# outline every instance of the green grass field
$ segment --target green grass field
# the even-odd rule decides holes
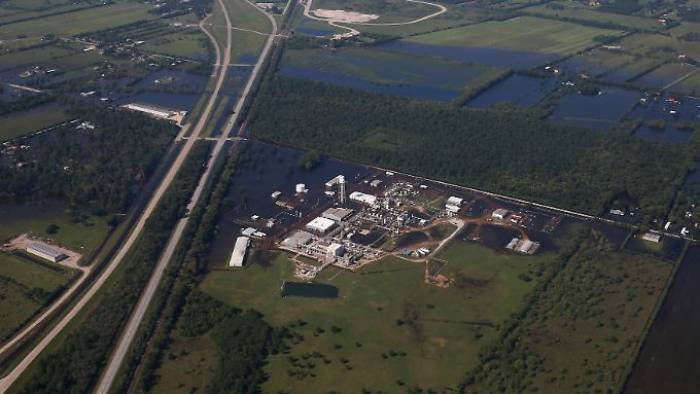
[[[579,2],[571,1],[557,1],[547,4],[534,6],[523,9],[523,12],[534,15],[543,15],[582,21],[589,22],[612,24],[635,30],[660,30],[663,26],[654,19],[628,15],[602,12],[586,7]]]
[[[8,204],[0,205],[0,241],[8,239],[20,234],[28,232],[36,236],[52,240],[80,253],[84,256],[95,250],[103,240],[109,230],[105,218],[90,216],[82,223],[74,223],[66,212],[63,204],[50,202],[43,205],[30,205]],[[49,234],[45,231],[50,224],[54,224],[59,227],[56,233]]]
[[[406,40],[423,44],[471,47],[487,47],[508,50],[549,54],[568,55],[580,51],[593,45],[593,38],[600,35],[618,35],[619,31],[589,27],[563,22],[526,16],[522,16],[502,21],[493,21],[411,37]]]
[[[358,273],[350,273],[333,268],[325,270],[316,281],[339,287],[339,299],[279,298],[279,288],[282,281],[292,279],[292,266],[283,253],[274,253],[267,263],[256,263],[243,270],[212,270],[199,287],[206,293],[235,307],[258,309],[272,325],[284,325],[303,320],[308,324],[294,329],[305,338],[291,349],[291,354],[297,356],[316,351],[332,361],[312,368],[316,376],[303,379],[289,376],[290,360],[283,355],[272,357],[266,371],[271,377],[264,388],[265,392],[326,392],[339,388],[346,392],[358,392],[363,388],[393,392],[400,390],[399,380],[407,387],[419,386],[437,388],[455,387],[466,372],[477,364],[476,355],[481,346],[496,338],[498,325],[519,307],[523,297],[535,286],[535,281],[526,282],[519,277],[552,260],[552,256],[526,257],[497,253],[476,244],[456,241],[438,257],[449,262],[442,273],[454,278],[454,284],[446,289],[426,284],[423,280],[425,265],[389,258],[370,266]],[[160,371],[162,378],[157,392],[187,392],[194,387],[187,383],[192,377],[201,387],[216,360],[210,360],[217,351],[205,349],[212,344],[203,336],[197,344],[176,338],[170,353],[189,352],[193,355],[167,361]],[[325,332],[318,335],[318,327]],[[335,333],[333,326],[341,329]]]
[[[144,50],[169,56],[180,57],[185,57],[197,59],[206,59],[208,55],[207,50],[207,45],[208,39],[205,34],[198,29],[192,29],[190,30],[177,32],[149,40],[142,46]]]
[[[661,34],[635,34],[624,38],[619,44],[624,51],[630,52],[643,57],[652,57],[667,60],[675,60],[679,54],[684,54],[691,58],[695,59],[700,58],[700,42],[691,42],[678,39],[677,38]]]
[[[69,282],[74,272],[57,266],[52,269],[24,258],[6,253],[0,253],[0,341],[6,338],[41,309],[48,299],[49,294],[54,293]]]
[[[88,9],[81,11],[43,18],[39,21],[34,20],[6,25],[0,31],[0,40],[13,39],[21,35],[29,37],[39,37],[49,32],[61,36],[70,36],[91,31],[101,30],[127,24],[141,20],[152,19],[152,15],[148,14],[149,7],[141,3],[125,2],[106,6]]]
[[[0,142],[23,136],[53,125],[66,121],[71,118],[57,105],[47,105],[27,111],[14,113],[0,117]]]

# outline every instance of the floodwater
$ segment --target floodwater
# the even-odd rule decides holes
[[[548,120],[554,123],[563,125],[583,127],[603,131],[613,129],[617,123],[637,102],[641,96],[639,92],[609,87],[603,87],[598,95],[585,95],[574,93],[563,97]]]
[[[413,245],[428,241],[429,237],[424,233],[419,231],[414,232],[406,233],[399,238],[397,242],[396,247],[399,249],[405,248]]]
[[[254,225],[270,235],[277,229],[267,229],[264,225],[268,218],[274,218],[282,225],[288,225],[298,220],[294,213],[306,214],[317,207],[332,201],[324,192],[326,182],[341,173],[350,182],[365,176],[369,171],[366,167],[322,157],[321,162],[310,170],[303,169],[298,165],[305,152],[298,150],[256,142],[245,142],[245,149],[238,163],[222,208],[221,217],[217,226],[219,230],[213,244],[210,261],[215,262],[227,261],[233,248],[233,244],[240,231],[243,222]],[[303,183],[309,191],[304,198],[306,202],[293,211],[289,211],[276,205],[270,194],[276,191],[281,191],[284,198],[293,197],[295,193],[295,186],[299,183]],[[254,214],[261,218],[257,223],[250,220]]]
[[[486,47],[469,47],[432,45],[417,43],[401,40],[395,40],[377,45],[382,49],[417,55],[422,55],[435,56],[453,60],[483,64],[493,66],[511,68],[518,70],[526,70],[553,62],[557,59],[558,55],[498,49]]]
[[[321,298],[338,298],[339,293],[339,289],[334,286],[326,284],[314,283],[285,282],[282,289],[281,294],[282,297],[287,297],[294,296],[298,297]]]
[[[698,295],[698,283],[700,283],[700,246],[691,246],[680,266],[666,298],[649,332],[624,390],[625,394],[671,393],[676,394],[696,394],[700,385],[700,358],[697,353],[700,348],[700,299]]]
[[[504,250],[505,246],[514,238],[519,238],[521,233],[512,228],[501,226],[484,224],[480,228],[479,235],[483,244],[490,248],[497,250]]]
[[[375,83],[359,77],[331,72],[325,72],[315,69],[298,67],[290,65],[283,65],[280,69],[280,74],[285,76],[306,79],[363,90],[368,92],[390,94],[414,98],[447,101],[454,99],[460,94],[460,90],[453,90],[427,85],[408,83],[403,83],[399,81],[394,81],[387,83]],[[460,87],[464,85],[456,85]]]
[[[556,79],[552,78],[541,78],[518,74],[514,74],[488,89],[467,102],[465,106],[469,108],[486,108],[499,103],[508,103],[526,107],[534,106],[538,103],[549,93],[553,90],[556,85]]]
[[[677,99],[668,95],[657,97],[646,97],[644,102],[640,101],[638,105],[633,109],[627,117],[634,119],[638,119],[642,121],[642,125],[636,130],[634,135],[645,140],[674,144],[681,144],[686,143],[692,134],[693,129],[682,129],[692,124],[700,122],[700,99],[688,97]],[[663,127],[651,127],[650,122],[658,123],[659,122],[663,123]]]

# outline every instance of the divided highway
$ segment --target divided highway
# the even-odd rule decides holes
[[[123,332],[98,385],[96,392],[100,394],[107,394],[111,388],[149,306],[153,298],[167,266],[171,260],[189,221],[187,216],[179,220],[158,262],[146,287]],[[258,59],[240,97],[236,103],[231,116],[219,137],[213,137],[216,141],[205,170],[186,209],[191,212],[198,203],[210,179],[211,172],[223,149],[226,142],[230,140],[229,135],[236,124],[242,109],[249,96],[255,81],[270,51],[277,33],[277,24],[274,18],[269,14],[248,1],[250,5],[266,15],[272,25],[272,30]],[[231,31],[232,27],[226,7],[222,0],[218,0],[223,10],[227,26],[227,43],[222,70],[227,69],[230,62]],[[194,141],[198,138],[194,136],[187,141]],[[240,139],[235,139],[234,144],[240,143]],[[221,71],[222,76],[226,71]],[[219,49],[217,44],[217,55]],[[239,133],[243,132],[242,128]]]
[[[216,103],[221,89],[225,81],[230,62],[231,28],[227,15],[228,33],[227,46],[223,55],[215,40],[216,56],[216,63],[214,75],[217,79],[214,89],[189,138],[183,140],[185,144],[159,184],[128,237],[97,279],[60,321],[45,334],[41,339],[19,362],[9,373],[0,380],[0,393],[5,393],[11,386],[29,366],[82,310],[88,304],[107,281],[139,238],[148,220],[176,176],[205,127]],[[200,28],[213,39],[209,32],[202,27],[206,19],[200,22]]]

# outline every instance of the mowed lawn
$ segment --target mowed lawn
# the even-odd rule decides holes
[[[124,2],[60,15],[50,16],[36,20],[16,23],[4,26],[0,31],[0,40],[14,39],[18,36],[36,37],[51,33],[61,36],[70,36],[92,31],[102,30],[143,20],[155,18],[146,12],[151,8],[145,4],[130,2]]]
[[[474,243],[456,241],[438,257],[449,262],[442,272],[455,280],[450,288],[442,288],[424,283],[425,264],[387,258],[356,273],[331,268],[322,272],[317,282],[336,286],[339,290],[339,299],[280,297],[279,288],[284,280],[292,280],[292,265],[284,254],[277,254],[265,264],[256,263],[243,270],[213,270],[201,284],[201,290],[233,306],[260,310],[271,324],[278,326],[303,321],[305,325],[297,325],[292,329],[305,339],[293,346],[290,354],[299,359],[312,352],[319,352],[328,362],[317,359],[312,371],[315,376],[290,376],[289,371],[296,371],[287,355],[272,356],[266,371],[271,377],[264,387],[264,392],[327,392],[334,390],[351,393],[367,388],[389,392],[405,391],[409,387],[443,389],[456,387],[466,372],[476,365],[479,348],[496,338],[498,326],[520,306],[525,295],[535,286],[535,281],[520,280],[521,275],[547,263],[553,256],[526,257],[498,253]],[[199,374],[207,372],[185,365],[175,368],[166,364],[162,370],[192,370]],[[163,375],[162,383],[171,380],[167,375]]]
[[[38,311],[47,302],[49,294],[59,290],[63,286],[67,284],[75,273],[67,269],[63,269],[58,266],[52,269],[24,258],[6,253],[0,253],[0,341],[5,340]]]
[[[423,44],[468,47],[486,47],[523,52],[531,52],[547,54],[567,55],[578,52],[595,44],[594,37],[601,35],[619,35],[620,31],[590,27],[576,24],[527,16],[521,16],[502,21],[493,21],[411,37],[405,40]]]
[[[14,237],[22,233],[26,233],[55,242],[86,256],[100,245],[108,233],[107,218],[91,216],[81,223],[72,222],[71,218],[65,211],[65,205],[55,202],[42,205],[30,205],[12,204],[0,205],[0,242]],[[55,224],[58,228],[55,233],[50,234],[45,231],[50,224]]]

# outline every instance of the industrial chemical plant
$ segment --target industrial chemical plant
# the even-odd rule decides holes
[[[427,262],[435,257],[450,240],[460,235],[467,226],[488,226],[504,230],[508,237],[498,248],[504,253],[535,254],[540,248],[540,241],[531,238],[530,233],[550,232],[562,218],[555,215],[550,216],[470,191],[408,176],[378,170],[350,183],[344,174],[328,180],[318,191],[300,182],[291,191],[275,190],[268,196],[279,211],[275,216],[267,218],[254,214],[248,219],[240,221],[241,233],[237,238],[229,262],[229,267],[244,267],[248,247],[271,248],[286,251],[295,266],[294,275],[301,280],[312,280],[325,268],[330,266],[353,271],[389,256],[415,262]],[[479,235],[470,240],[480,241]]]

